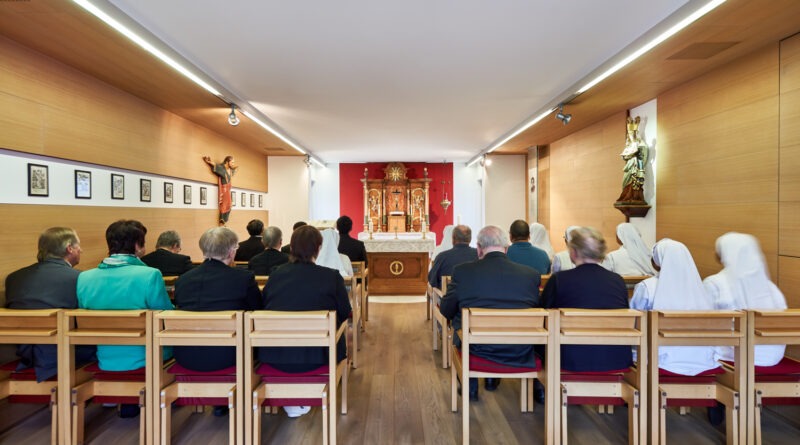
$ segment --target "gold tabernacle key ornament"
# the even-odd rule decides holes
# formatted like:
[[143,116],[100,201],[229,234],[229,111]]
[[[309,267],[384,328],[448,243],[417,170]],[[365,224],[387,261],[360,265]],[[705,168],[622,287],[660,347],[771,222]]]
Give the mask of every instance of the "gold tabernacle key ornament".
[[404,270],[404,266],[402,262],[397,260],[395,260],[389,265],[390,272],[393,275],[397,276],[402,274]]

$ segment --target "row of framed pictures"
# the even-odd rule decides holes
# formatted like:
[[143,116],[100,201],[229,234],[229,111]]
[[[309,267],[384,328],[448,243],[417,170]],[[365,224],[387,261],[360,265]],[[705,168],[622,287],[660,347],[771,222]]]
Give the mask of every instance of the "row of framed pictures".
[[[48,166],[39,164],[28,163],[28,195],[45,197],[49,196],[49,175]],[[74,170],[75,184],[75,199],[92,199],[92,188],[91,171]],[[111,174],[111,198],[119,200],[125,199],[125,187],[124,174]],[[151,202],[152,190],[152,180],[141,178],[140,183],[140,202]],[[173,203],[174,185],[170,182],[164,182],[164,203]],[[183,185],[183,204],[192,204],[192,185]],[[200,205],[207,205],[207,187],[200,187]],[[241,207],[247,207],[247,201],[248,193],[241,192]],[[255,207],[255,194],[250,192],[249,198],[250,207]],[[232,207],[237,205],[236,192],[232,190],[231,195]],[[258,207],[263,209],[263,195],[258,195]]]

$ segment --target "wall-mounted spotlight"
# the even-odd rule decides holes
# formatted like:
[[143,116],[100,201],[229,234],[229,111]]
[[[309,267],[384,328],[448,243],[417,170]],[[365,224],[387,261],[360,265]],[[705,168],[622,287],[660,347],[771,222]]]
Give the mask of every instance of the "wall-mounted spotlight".
[[228,123],[232,126],[237,126],[240,122],[240,121],[239,117],[235,114],[236,105],[232,103],[231,106],[231,111],[229,115],[228,116]]
[[564,111],[564,104],[559,104],[559,111],[556,115],[556,118],[562,121],[563,125],[567,125],[570,121],[573,115],[569,114],[565,114]]

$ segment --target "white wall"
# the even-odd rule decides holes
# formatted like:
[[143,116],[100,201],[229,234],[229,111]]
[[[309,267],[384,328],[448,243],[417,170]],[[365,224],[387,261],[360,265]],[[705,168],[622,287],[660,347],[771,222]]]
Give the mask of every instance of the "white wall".
[[485,196],[485,225],[495,225],[507,231],[511,223],[517,219],[526,219],[525,205],[527,197],[526,193],[527,187],[526,155],[489,155],[487,159],[492,161],[490,165],[486,165],[484,182]]
[[293,224],[298,221],[309,221],[310,190],[309,169],[305,163],[305,158],[298,156],[270,156],[268,160],[268,180],[267,209],[269,213],[269,225],[280,227],[284,235],[284,243],[288,243]]
[[630,110],[630,116],[634,118],[639,115],[642,120],[639,127],[639,134],[644,142],[648,145],[649,149],[648,161],[646,165],[644,193],[645,199],[652,208],[644,218],[631,218],[630,223],[636,226],[642,235],[644,241],[651,247],[655,244],[656,240],[656,172],[657,152],[658,150],[656,138],[657,132],[657,100],[654,99]]
[[472,245],[474,246],[477,233],[484,225],[484,216],[483,211],[484,207],[483,168],[478,162],[469,167],[462,162],[455,162],[453,166],[453,202],[451,210],[453,213],[453,220],[455,224],[463,224],[468,226],[472,229],[473,235]]
[[309,169],[310,177],[309,210],[309,220],[334,220],[338,219],[340,215],[339,178],[339,163],[328,163],[325,168],[313,163]]
[[[187,180],[60,159],[8,150],[0,149],[0,165],[4,165],[4,173],[0,178],[0,203],[8,204],[125,207],[214,209],[218,207],[218,190],[214,174],[209,172],[210,183]],[[49,196],[28,196],[28,164],[44,165],[48,167]],[[247,210],[258,211],[259,196],[267,196],[261,192],[233,187],[236,194],[235,211]],[[91,173],[91,199],[79,199],[75,197],[75,170],[87,171]],[[111,173],[124,176],[124,199],[111,199]],[[151,180],[151,198],[150,202],[140,201],[140,179]],[[164,202],[164,183],[171,183],[173,187],[173,203]],[[207,198],[205,206],[200,203],[200,187],[207,188]],[[184,186],[190,186],[191,204],[184,203]],[[246,205],[242,208],[240,195],[247,194]],[[249,194],[254,194],[253,207],[250,206]],[[268,208],[264,200],[264,208]]]

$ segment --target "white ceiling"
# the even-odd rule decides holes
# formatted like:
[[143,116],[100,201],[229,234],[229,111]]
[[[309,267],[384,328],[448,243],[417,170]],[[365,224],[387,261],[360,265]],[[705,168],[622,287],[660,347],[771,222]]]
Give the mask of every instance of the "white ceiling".
[[326,162],[468,160],[548,104],[570,94],[567,89],[688,2],[684,0],[335,0],[238,0],[110,0],[116,6],[241,99],[248,102],[279,125],[293,139]]

